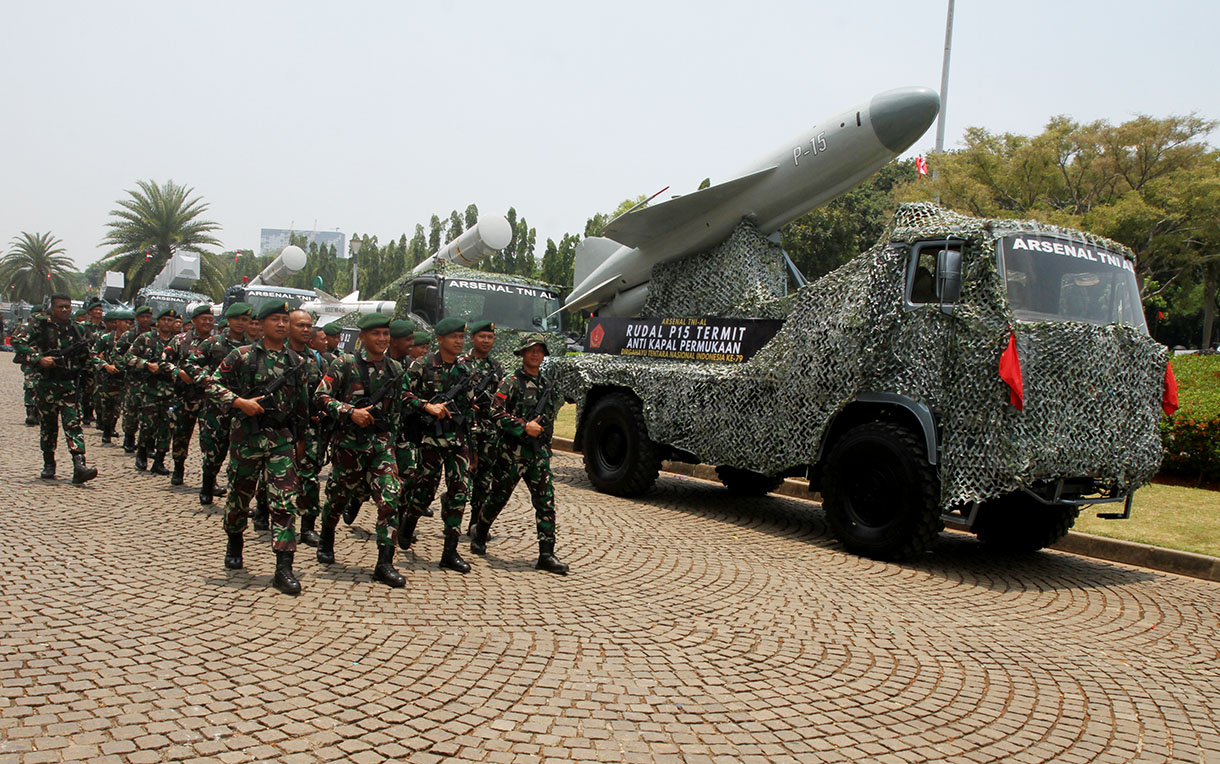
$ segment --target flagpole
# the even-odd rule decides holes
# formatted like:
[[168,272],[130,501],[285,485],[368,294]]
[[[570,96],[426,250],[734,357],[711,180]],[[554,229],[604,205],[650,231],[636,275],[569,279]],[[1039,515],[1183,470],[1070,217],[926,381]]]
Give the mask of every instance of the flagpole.
[[954,8],[954,0],[948,0],[947,16],[940,96],[940,109],[938,117],[937,134],[935,148],[936,153],[942,153],[944,146],[945,122],[947,107],[949,74]]

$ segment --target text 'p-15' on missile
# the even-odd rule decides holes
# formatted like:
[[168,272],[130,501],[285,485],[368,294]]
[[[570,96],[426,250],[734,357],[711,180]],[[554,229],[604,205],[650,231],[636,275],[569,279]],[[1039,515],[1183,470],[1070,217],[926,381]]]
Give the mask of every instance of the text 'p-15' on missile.
[[604,228],[600,237],[585,238],[575,252],[574,289],[563,307],[570,310],[592,309],[603,315],[633,315],[642,305],[652,266],[710,249],[725,239],[743,218],[749,218],[767,235],[803,214],[851,190],[912,145],[929,129],[941,106],[936,92],[925,88],[901,88],[880,93],[866,102],[822,121],[726,182],[621,215]]

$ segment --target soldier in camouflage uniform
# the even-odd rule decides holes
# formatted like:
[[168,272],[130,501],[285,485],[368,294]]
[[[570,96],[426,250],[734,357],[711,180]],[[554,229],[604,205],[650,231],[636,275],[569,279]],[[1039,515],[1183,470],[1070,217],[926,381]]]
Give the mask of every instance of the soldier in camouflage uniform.
[[402,404],[405,376],[403,366],[385,354],[390,341],[389,316],[369,313],[358,322],[362,347],[353,354],[343,354],[329,365],[314,395],[315,403],[337,422],[331,445],[332,470],[326,485],[326,499],[322,514],[322,530],[317,555],[318,562],[333,563],[335,530],[342,512],[362,488],[370,493],[378,509],[376,530],[378,558],[373,577],[396,589],[406,582],[393,566],[394,546],[397,529],[396,514],[400,485],[394,454],[395,430]]
[[174,336],[166,351],[166,360],[177,368],[177,378],[174,382],[174,415],[172,423],[172,456],[174,464],[171,485],[181,485],[184,480],[184,469],[190,442],[204,401],[203,378],[192,372],[190,359],[199,344],[210,338],[214,325],[214,318],[211,304],[203,303],[191,309],[189,317],[191,325],[186,331]]
[[[103,320],[104,310],[101,300],[95,297],[85,303],[80,324],[89,343],[88,347],[91,355],[96,342],[106,331]],[[93,363],[80,371],[80,392],[82,425],[89,425],[95,422],[96,375]]]
[[[30,426],[39,426],[35,390],[37,375],[37,370],[30,359],[14,347],[15,351],[13,361],[19,365],[23,374],[23,394],[26,411],[25,425]],[[34,322],[35,316],[45,314],[45,309],[41,304],[32,308],[31,315],[14,330],[11,335],[14,339],[23,333],[27,333]]]
[[145,305],[134,309],[135,325],[117,339],[114,351],[114,360],[124,368],[126,385],[122,403],[122,427],[124,431],[123,447],[125,452],[133,454],[136,450],[136,440],[138,432],[139,414],[142,404],[140,397],[140,385],[136,384],[135,374],[127,373],[126,358],[132,344],[137,337],[152,330],[153,312],[151,306]]
[[524,337],[514,352],[522,358],[522,367],[500,384],[491,416],[506,437],[507,457],[499,463],[505,468],[497,474],[493,489],[472,532],[471,552],[485,555],[491,525],[508,501],[517,483],[524,477],[535,511],[539,550],[537,569],[564,575],[569,568],[554,555],[556,526],[553,484],[550,463],[554,420],[559,404],[558,396],[545,384],[540,372],[541,363],[548,353],[545,335],[531,334]]
[[125,367],[120,360],[115,357],[118,338],[129,329],[134,315],[128,310],[114,310],[107,314],[111,326],[110,330],[99,337],[93,347],[93,359],[96,381],[96,409],[98,424],[102,432],[102,443],[109,444],[115,436],[125,382]]
[[457,360],[465,344],[465,322],[453,317],[440,320],[436,326],[438,349],[415,361],[408,371],[408,386],[404,396],[407,405],[423,416],[418,462],[409,501],[404,513],[400,536],[408,546],[412,543],[415,528],[424,509],[433,501],[443,470],[447,489],[442,501],[442,517],[445,541],[440,566],[466,574],[471,567],[458,555],[457,548],[468,490],[469,430],[473,415],[473,395],[469,370]]
[[243,536],[247,521],[247,509],[261,475],[266,475],[270,507],[270,519],[276,563],[273,585],[283,593],[298,595],[301,588],[292,569],[296,544],[293,503],[298,484],[295,462],[304,452],[304,425],[309,415],[309,392],[304,384],[305,360],[287,345],[290,306],[285,302],[269,302],[261,306],[257,315],[265,334],[260,341],[234,349],[206,382],[206,392],[216,404],[236,409],[230,432],[230,493],[227,501],[224,525],[228,540],[224,565],[231,570],[243,568]]
[[469,352],[458,360],[469,368],[474,376],[472,383],[475,393],[475,417],[472,428],[470,490],[471,528],[477,519],[488,496],[500,451],[498,430],[489,416],[494,395],[505,375],[503,364],[489,355],[495,343],[495,326],[491,320],[483,320],[472,324],[470,328],[471,346]]
[[321,354],[309,345],[314,335],[313,319],[307,311],[297,309],[290,312],[288,343],[292,350],[300,355],[306,364],[304,375],[306,388],[310,393],[310,416],[305,425],[304,452],[297,461],[298,487],[296,507],[301,518],[299,538],[302,543],[313,546],[318,546],[319,537],[315,529],[316,520],[319,513],[319,475],[322,465],[322,454],[325,448],[321,431],[325,413],[316,405],[312,394],[321,382],[323,371]]
[[252,306],[244,302],[235,302],[225,312],[227,324],[223,333],[215,334],[197,344],[189,357],[186,368],[191,377],[205,385],[205,398],[199,417],[199,446],[202,462],[202,470],[199,500],[201,505],[211,505],[214,497],[224,497],[228,490],[215,484],[229,447],[229,434],[233,408],[216,404],[206,397],[206,380],[234,350],[246,344],[245,333],[251,318]]
[[60,419],[74,466],[72,482],[79,484],[95,478],[98,471],[85,465],[85,447],[81,430],[78,403],[80,370],[89,366],[88,342],[80,326],[70,320],[71,300],[67,294],[53,294],[50,315],[31,316],[31,322],[12,337],[15,350],[30,360],[37,373],[35,384],[35,398],[40,420],[40,445],[45,460],[41,478],[54,479],[56,468],[54,457]]
[[139,438],[135,466],[140,472],[149,469],[148,458],[150,451],[154,458],[150,471],[158,475],[170,475],[164,463],[170,444],[171,407],[175,401],[173,383],[177,376],[178,369],[166,359],[178,312],[167,306],[156,315],[154,330],[140,335],[133,341],[126,355],[126,366],[134,382],[139,385],[141,406],[138,417]]
[[336,358],[340,354],[339,345],[341,341],[341,326],[336,322],[329,322],[322,329],[326,337],[327,349],[323,353],[323,358],[328,364]]

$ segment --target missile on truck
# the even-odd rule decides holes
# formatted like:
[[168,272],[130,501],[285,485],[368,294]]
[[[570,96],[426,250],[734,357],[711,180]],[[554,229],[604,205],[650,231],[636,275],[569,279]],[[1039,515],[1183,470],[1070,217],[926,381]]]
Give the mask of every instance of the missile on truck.
[[[616,495],[639,495],[653,486],[662,458],[711,464],[731,492],[762,495],[788,476],[804,477],[823,497],[828,526],[849,551],[882,559],[909,559],[927,551],[946,522],[971,531],[993,549],[1033,551],[1062,539],[1085,506],[1123,507],[1100,517],[1128,518],[1134,491],[1155,476],[1161,457],[1158,417],[1173,404],[1166,388],[1167,350],[1147,334],[1130,249],[1090,234],[1033,222],[976,219],[926,203],[902,205],[878,244],[838,269],[788,294],[785,253],[769,236],[781,222],[847,189],[882,158],[902,151],[929,127],[936,114],[930,91],[908,90],[886,94],[815,127],[812,140],[776,156],[775,169],[754,171],[740,189],[706,203],[697,194],[629,213],[604,231],[623,240],[598,263],[578,271],[572,306],[599,309],[590,320],[584,355],[549,359],[545,371],[578,411],[574,444],[596,489]],[[631,319],[611,309],[643,285],[647,291]],[[782,175],[783,159],[793,180],[772,188],[763,182]],[[795,181],[804,167],[819,181]],[[841,162],[841,154],[857,157],[860,169]],[[729,233],[711,242],[702,229]],[[742,201],[764,187],[774,192]]]
[[[150,305],[155,313],[170,306],[184,316],[191,306],[212,301],[207,295],[192,291],[200,276],[200,254],[180,251],[174,252],[149,285],[138,290],[134,302],[135,306]],[[111,273],[107,272],[107,290],[111,289]],[[116,282],[121,282],[122,274],[113,274],[120,277]]]
[[282,286],[288,279],[305,267],[307,260],[306,254],[299,246],[291,245],[286,247],[258,274],[247,282],[230,286],[226,291],[222,311],[235,302],[245,302],[251,304],[256,311],[265,303],[273,301],[286,301],[294,308],[299,307],[303,302],[316,298],[313,290]]

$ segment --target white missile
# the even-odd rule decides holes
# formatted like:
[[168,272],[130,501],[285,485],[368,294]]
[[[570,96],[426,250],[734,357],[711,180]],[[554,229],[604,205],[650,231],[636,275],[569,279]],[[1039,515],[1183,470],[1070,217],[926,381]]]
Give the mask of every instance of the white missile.
[[396,308],[396,302],[384,300],[360,300],[358,291],[353,292],[340,299],[320,290],[315,290],[318,297],[314,299],[305,301],[300,305],[301,309],[315,313],[319,316],[318,326],[324,325],[330,321],[356,311],[362,315],[377,313],[393,316]]
[[411,273],[422,273],[429,270],[438,262],[448,262],[467,267],[472,267],[487,256],[504,248],[510,243],[513,233],[512,228],[505,216],[493,216],[479,219],[476,224],[455,239],[447,243],[434,254],[423,261],[413,269]]
[[299,246],[289,245],[282,250],[280,254],[246,285],[249,286],[263,285],[270,286],[282,286],[287,279],[304,268],[307,260],[307,255]]
[[918,140],[935,120],[940,106],[937,92],[923,88],[901,88],[880,93],[867,102],[823,120],[729,180],[692,193],[624,213],[604,227],[600,237],[585,238],[575,251],[574,288],[563,308],[570,310],[595,310],[601,315],[635,315],[641,306],[653,266],[707,250],[723,241],[744,218],[751,219],[763,234],[769,234],[803,214],[851,190]]

